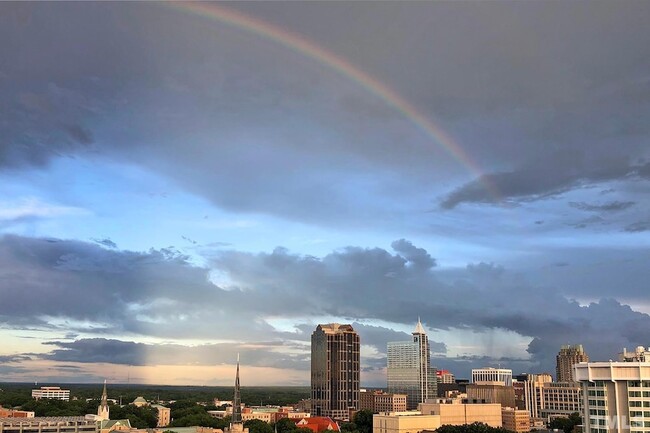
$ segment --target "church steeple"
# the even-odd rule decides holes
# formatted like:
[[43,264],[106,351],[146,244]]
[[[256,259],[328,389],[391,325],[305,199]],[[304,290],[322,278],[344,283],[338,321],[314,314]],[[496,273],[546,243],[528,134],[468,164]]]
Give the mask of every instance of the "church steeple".
[[100,420],[108,420],[109,418],[109,408],[107,400],[107,395],[106,380],[104,380],[103,390],[100,405],[98,406],[98,410],[97,415]]
[[232,405],[233,403],[233,411],[231,425],[231,430],[233,424],[242,424],[241,407],[240,389],[239,368],[239,353],[237,356],[237,362],[235,384],[234,395]]

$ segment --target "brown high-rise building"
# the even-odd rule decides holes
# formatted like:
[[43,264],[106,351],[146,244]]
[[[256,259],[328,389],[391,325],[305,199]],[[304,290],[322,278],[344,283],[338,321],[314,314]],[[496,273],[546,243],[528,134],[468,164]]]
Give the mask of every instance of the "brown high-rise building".
[[573,366],[578,363],[583,362],[589,362],[589,356],[586,354],[582,345],[563,345],[561,348],[556,358],[557,362],[556,366],[557,382],[574,382],[573,373]]
[[334,323],[318,325],[311,338],[311,390],[312,416],[324,416],[342,420],[349,419],[349,410],[359,410],[360,388],[360,341],[359,336],[350,324],[341,324]]

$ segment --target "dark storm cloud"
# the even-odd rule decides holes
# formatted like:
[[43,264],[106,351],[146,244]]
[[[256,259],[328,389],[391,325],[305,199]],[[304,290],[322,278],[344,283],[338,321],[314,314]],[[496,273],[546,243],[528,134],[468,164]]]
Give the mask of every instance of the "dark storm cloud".
[[635,202],[628,201],[624,202],[620,201],[613,201],[600,204],[593,204],[582,202],[569,202],[569,205],[574,208],[581,210],[594,212],[595,211],[604,211],[608,212],[619,211],[627,209],[635,205]]
[[[441,202],[441,206],[446,209],[450,209],[462,203],[493,203],[525,201],[537,200],[561,194],[581,185],[593,183],[621,180],[634,173],[636,166],[630,164],[622,158],[607,159],[603,154],[602,160],[596,160],[578,152],[574,155],[568,151],[551,155],[547,160],[535,160],[514,171],[486,174],[460,187],[451,193]],[[599,209],[605,211],[620,210],[620,206],[632,206],[619,202],[612,202]],[[582,210],[597,210],[586,208]]]
[[[644,118],[650,107],[647,72],[650,56],[648,45],[647,5],[636,2],[590,5],[583,3],[463,3],[381,4],[383,5],[291,4],[234,4],[228,5],[308,37],[394,88],[449,133],[486,174],[467,183],[467,169],[454,162],[435,139],[424,136],[410,120],[350,79],[271,41],[200,17],[193,17],[153,4],[1,4],[0,58],[6,59],[0,71],[0,141],[0,167],[45,166],[51,159],[63,156],[101,157],[138,164],[170,178],[191,193],[201,194],[223,209],[276,215],[295,220],[332,224],[340,221],[368,225],[367,213],[378,223],[393,216],[390,209],[372,201],[408,197],[424,188],[430,197],[445,195],[442,206],[450,209],[461,203],[490,203],[546,198],[588,183],[622,179],[630,172],[647,179],[648,165],[635,165],[645,154],[650,123]],[[366,190],[367,200],[360,200],[355,188]],[[483,186],[488,181],[498,193]]]
[[[112,339],[96,338],[87,338],[69,342],[57,341],[42,343],[49,346],[56,346],[51,352],[44,354],[42,358],[55,361],[68,362],[95,363],[107,363],[129,365],[207,365],[232,364],[240,353],[245,360],[247,365],[265,367],[288,368],[296,370],[309,370],[309,351],[303,346],[296,346],[288,343],[262,342],[245,344],[233,343],[208,344],[196,346],[186,346],[179,344],[146,344]],[[292,354],[288,352],[297,348],[302,352],[297,354]]]
[[[305,315],[350,318],[364,339],[381,354],[389,340],[402,340],[408,335],[381,327],[359,323],[354,319],[379,320],[413,326],[418,315],[430,329],[506,330],[531,337],[530,362],[549,368],[548,350],[552,352],[567,340],[584,342],[596,359],[608,358],[623,344],[634,346],[647,344],[650,316],[636,312],[614,300],[606,300],[583,306],[567,299],[576,289],[532,285],[520,276],[494,264],[481,263],[470,266],[450,279],[434,267],[435,262],[426,251],[405,240],[395,241],[396,251],[350,247],[329,254],[322,258],[292,254],[281,247],[270,253],[219,252],[211,266],[226,275],[232,284],[224,290],[208,281],[208,269],[190,264],[185,257],[169,250],[141,253],[105,249],[95,244],[63,240],[55,243],[15,236],[4,236],[0,241],[0,295],[11,302],[0,304],[0,318],[7,328],[21,322],[57,328],[62,321],[67,329],[76,329],[83,320],[98,324],[83,327],[83,333],[122,332],[171,338],[214,338],[215,329],[223,337],[244,341],[252,335],[266,336],[273,341],[307,341],[312,330],[303,327],[299,333],[279,332],[265,322],[264,317],[279,317],[300,322]],[[185,349],[179,345],[151,345],[98,338],[46,343],[56,347],[49,356],[60,361],[85,359],[89,362],[143,363],[149,354],[183,353]],[[214,352],[235,353],[236,345],[207,345],[179,357],[180,362],[193,362]],[[270,343],[261,343],[260,364],[282,365]],[[434,353],[445,353],[446,347],[431,334]],[[52,316],[52,311],[58,312],[50,323],[43,323],[43,316]],[[288,300],[300,300],[300,308]],[[211,325],[197,328],[196,323]],[[219,328],[228,322],[228,330]]]

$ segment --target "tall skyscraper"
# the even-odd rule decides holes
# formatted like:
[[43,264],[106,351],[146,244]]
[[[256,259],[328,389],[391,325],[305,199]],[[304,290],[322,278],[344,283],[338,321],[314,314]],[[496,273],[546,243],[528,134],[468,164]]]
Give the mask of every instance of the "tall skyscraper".
[[416,409],[418,404],[424,402],[429,398],[435,398],[437,394],[437,387],[436,370],[430,364],[430,348],[428,338],[419,318],[411,341],[388,343],[388,363],[387,367],[388,393],[407,394],[407,409]]
[[561,348],[556,358],[557,363],[556,368],[557,382],[574,382],[573,373],[573,366],[578,363],[583,362],[589,362],[589,356],[586,354],[582,345],[563,345]]
[[350,409],[359,410],[360,388],[360,341],[359,336],[349,324],[330,323],[318,325],[311,338],[311,385],[312,415],[319,416],[327,416],[336,419],[348,419]]
[[107,401],[107,395],[106,380],[104,380],[103,390],[99,407],[98,405],[97,420],[109,420],[109,407]]

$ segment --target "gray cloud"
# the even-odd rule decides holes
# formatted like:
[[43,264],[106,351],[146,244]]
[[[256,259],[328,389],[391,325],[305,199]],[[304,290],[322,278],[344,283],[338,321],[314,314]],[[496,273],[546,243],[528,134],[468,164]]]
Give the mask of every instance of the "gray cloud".
[[[299,333],[279,332],[263,320],[267,317],[280,317],[303,324],[305,311],[314,316],[340,317],[355,323],[366,342],[384,353],[386,342],[393,339],[402,340],[408,335],[385,328],[359,323],[360,319],[413,325],[418,315],[430,329],[508,330],[531,338],[529,364],[550,369],[551,355],[567,340],[584,343],[596,359],[607,359],[624,344],[630,347],[646,343],[650,317],[614,300],[605,300],[584,306],[568,299],[574,286],[563,291],[553,287],[532,285],[516,274],[494,264],[478,263],[451,277],[433,267],[434,261],[425,250],[403,240],[395,242],[399,254],[381,249],[346,248],[319,258],[292,254],[280,247],[270,253],[219,252],[210,267],[228,276],[232,286],[221,289],[208,281],[208,268],[197,267],[172,250],[154,250],[144,253],[105,249],[95,244],[76,241],[46,242],[40,239],[5,236],[0,239],[0,293],[13,302],[0,305],[0,321],[8,328],[22,322],[37,326],[59,326],[43,321],[42,317],[56,311],[57,322],[64,321],[66,330],[74,330],[78,321],[98,323],[82,330],[86,334],[126,332],[136,335],[152,335],[168,338],[212,338],[224,323],[228,323],[227,337],[244,342],[252,335],[267,336],[268,341],[307,341],[311,330],[303,325]],[[186,350],[182,345],[153,345],[96,338],[46,343],[56,347],[48,357],[61,361],[112,362],[139,365],[152,353],[167,357],[174,353],[188,353],[179,356],[180,362],[196,362],[202,356],[219,359],[215,352],[232,353],[255,343],[208,345]],[[287,360],[276,356],[285,347],[261,343],[260,364],[280,365]],[[446,353],[446,346],[431,334],[434,353]],[[301,308],[297,308],[286,299],[301,299]],[[201,331],[195,323],[213,324]],[[536,314],[530,315],[530,305],[536,305]],[[297,355],[296,362],[305,361]]]
[[570,206],[577,209],[587,211],[604,211],[608,212],[615,211],[619,211],[627,209],[635,205],[635,202],[628,201],[624,202],[620,201],[612,201],[599,204],[591,204],[583,202],[569,202]]
[[631,232],[633,233],[649,231],[650,229],[650,221],[639,221],[628,225],[623,229],[627,232]]
[[[232,364],[240,353],[247,365],[267,367],[286,368],[296,370],[308,370],[310,365],[308,346],[274,342],[255,342],[246,344],[234,343],[207,344],[196,346],[186,346],[178,344],[149,344],[102,338],[84,338],[72,342],[56,341],[42,343],[56,348],[45,354],[41,358],[55,361],[89,363],[108,363],[139,366],[144,365],[207,365]],[[301,353],[290,353],[297,348]]]
[[[303,6],[247,4],[229,5],[310,38],[388,84],[439,124],[487,174],[467,182],[468,170],[452,158],[437,140],[424,136],[412,122],[357,83],[290,50],[235,29],[152,4],[40,4],[25,8],[3,3],[0,56],[16,60],[3,64],[0,86],[2,109],[0,167],[44,166],[55,157],[70,156],[138,164],[170,178],[187,191],[204,196],[219,207],[230,210],[278,215],[289,219],[335,225],[342,221],[361,226],[373,221],[376,225],[394,220],[397,211],[376,202],[406,197],[422,201],[419,190],[431,197],[443,195],[442,207],[450,209],[461,203],[495,203],[537,199],[559,194],[584,184],[622,179],[630,173],[645,179],[648,165],[634,165],[645,153],[649,126],[637,113],[647,112],[650,99],[647,89],[648,48],[637,45],[649,31],[642,19],[648,6],[632,2],[593,6],[521,3],[512,8],[503,4],[462,4],[354,5],[344,8],[330,4]],[[362,187],[368,200],[360,200],[349,189]],[[322,26],[323,15],[336,25]],[[97,22],[91,30],[85,23]]]
[[[623,179],[634,172],[636,167],[628,163],[624,157],[612,157],[608,158],[604,155],[598,159],[584,154],[580,151],[568,149],[559,151],[534,160],[513,171],[486,174],[460,187],[451,193],[441,202],[441,206],[446,209],[450,209],[462,203],[486,203],[497,204],[502,202],[539,200],[564,193],[574,188],[582,185]],[[612,202],[613,208],[607,208],[607,203],[602,210],[617,210],[616,206],[625,205],[625,203]]]

